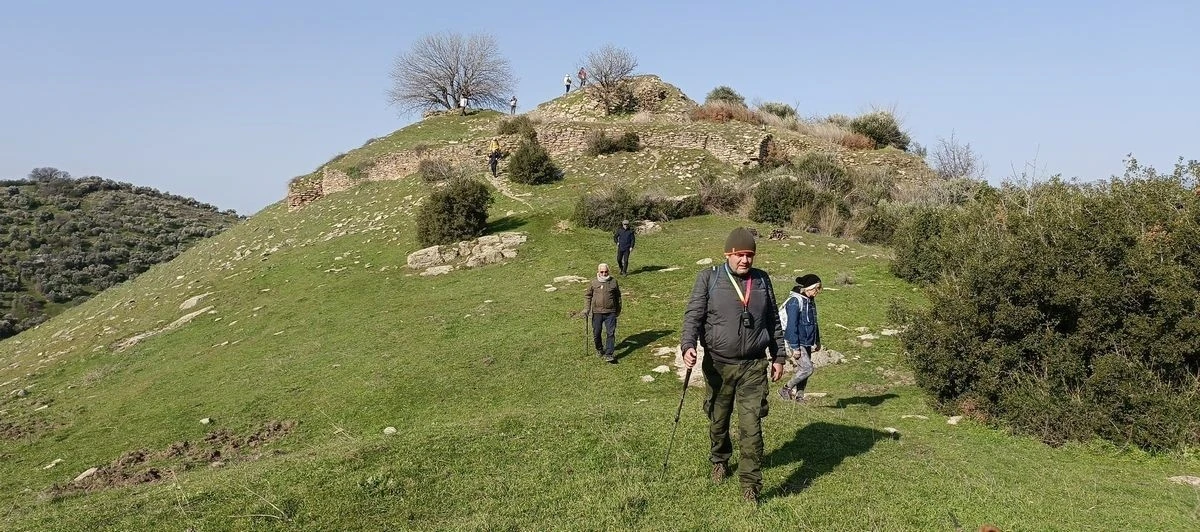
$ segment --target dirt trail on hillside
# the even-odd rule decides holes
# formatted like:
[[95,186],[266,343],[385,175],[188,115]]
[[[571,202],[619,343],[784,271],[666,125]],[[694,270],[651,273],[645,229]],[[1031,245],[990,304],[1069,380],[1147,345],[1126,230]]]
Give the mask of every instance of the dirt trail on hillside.
[[498,177],[493,177],[490,172],[484,172],[486,179],[503,195],[530,207],[530,204],[510,189],[506,181]]

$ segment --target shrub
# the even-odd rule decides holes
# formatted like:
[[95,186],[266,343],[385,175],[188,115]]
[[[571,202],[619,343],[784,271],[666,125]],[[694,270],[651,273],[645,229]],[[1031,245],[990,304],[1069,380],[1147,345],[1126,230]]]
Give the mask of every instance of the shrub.
[[797,117],[797,112],[795,108],[787,104],[776,102],[765,102],[758,106],[758,110],[764,112],[774,115],[782,119],[793,119]]
[[858,133],[848,133],[838,138],[837,142],[844,147],[854,150],[867,150],[876,148],[876,142],[870,138]]
[[703,105],[692,108],[689,112],[689,116],[692,120],[725,123],[734,120],[754,125],[761,125],[765,123],[761,115],[741,105],[722,101],[707,102]]
[[705,104],[723,102],[745,107],[745,98],[729,86],[718,86],[710,91],[707,95],[705,100]]
[[698,180],[699,200],[706,210],[729,214],[735,213],[740,210],[745,201],[746,194],[744,190],[732,183],[726,182],[713,175],[705,175]]
[[591,156],[613,153],[621,151],[634,152],[640,150],[640,138],[636,132],[625,132],[619,137],[610,137],[600,130],[590,132],[586,140],[585,154]]
[[853,185],[846,170],[830,154],[815,152],[809,152],[795,162],[794,167],[795,174],[810,183],[815,191],[829,191],[839,195],[844,195],[850,192]]
[[928,308],[895,307],[893,317],[906,326],[901,336],[919,385],[947,411],[964,410],[1051,443],[1098,438],[1153,451],[1172,450],[1200,444],[1200,333],[1200,219],[1200,199],[1192,191],[1200,164],[1177,166],[1175,174],[1161,175],[1132,161],[1124,177],[1097,184],[1065,183],[1056,179],[1031,186],[1010,186],[959,209],[940,211],[940,264],[948,272],[928,288]]
[[759,183],[754,193],[754,203],[749,215],[751,220],[758,223],[768,223],[776,225],[787,225],[791,220],[794,212],[801,206],[812,203],[814,196],[812,189],[806,185],[788,177],[775,177]]
[[522,115],[511,118],[501,120],[497,128],[497,134],[504,135],[518,135],[522,138],[528,140],[536,140],[537,135],[534,122],[527,115]]
[[608,230],[612,230],[619,226],[621,221],[627,219],[643,219],[648,212],[645,202],[636,197],[628,188],[617,186],[606,192],[598,194],[584,194],[578,199],[571,218],[572,222],[580,226]]
[[899,214],[894,209],[883,206],[872,208],[865,216],[861,228],[856,231],[858,239],[862,242],[870,244],[891,244],[893,236],[900,221]]
[[907,150],[910,140],[908,134],[901,130],[900,124],[891,112],[883,111],[875,111],[857,117],[850,121],[849,126],[852,131],[873,140],[878,147],[890,146],[902,150]]
[[456,177],[447,182],[446,186],[433,192],[428,199],[420,208],[416,218],[417,238],[422,246],[441,245],[474,238],[482,234],[486,228],[487,210],[494,200],[489,189],[483,184],[476,180],[464,177]]
[[625,187],[620,186],[598,194],[584,194],[577,201],[570,221],[580,226],[609,230],[616,228],[622,220],[650,219],[664,221],[705,214],[705,208],[699,196],[695,195],[680,197],[665,197],[654,194],[644,194],[637,196]]
[[517,183],[534,185],[552,182],[560,178],[559,171],[552,161],[548,152],[535,140],[527,140],[522,142],[515,152],[511,155],[508,167],[510,179]]
[[418,162],[417,173],[425,183],[434,183],[448,180],[461,174],[461,170],[457,169],[448,161],[441,159],[423,159]]
[[844,128],[849,128],[852,120],[849,116],[842,114],[836,114],[836,113],[827,116],[824,120],[825,122],[833,124],[840,126]]

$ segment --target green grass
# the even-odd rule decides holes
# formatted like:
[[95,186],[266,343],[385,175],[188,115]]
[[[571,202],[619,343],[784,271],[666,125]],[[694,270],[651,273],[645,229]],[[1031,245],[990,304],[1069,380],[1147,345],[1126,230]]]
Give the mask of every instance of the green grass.
[[[887,273],[886,251],[853,243],[841,253],[825,244],[842,242],[809,234],[783,243],[762,241],[758,264],[772,273],[781,297],[799,269],[832,279],[838,271],[852,272],[857,283],[821,294],[821,317],[826,345],[847,355],[848,363],[817,370],[809,389],[830,395],[807,406],[784,405],[773,396],[766,432],[765,503],[756,510],[741,504],[735,480],[716,487],[707,482],[707,439],[699,389],[688,393],[668,473],[661,464],[681,386],[671,374],[643,384],[638,378],[670,360],[652,357],[652,347],[677,345],[682,311],[701,258],[715,257],[734,220],[707,216],[667,223],[663,232],[641,237],[631,265],[636,274],[621,279],[626,302],[618,331],[620,364],[606,365],[587,353],[582,322],[567,316],[582,306],[582,284],[544,290],[556,275],[591,275],[596,262],[614,260],[610,235],[600,231],[555,232],[554,223],[568,214],[565,200],[529,206],[499,197],[492,225],[529,233],[517,259],[505,264],[423,278],[404,268],[405,254],[416,249],[410,213],[425,189],[417,180],[365,184],[290,214],[281,204],[37,328],[0,344],[0,421],[48,430],[0,443],[0,530],[177,529],[686,529],[949,530],[952,516],[970,530],[986,522],[1007,530],[1180,530],[1198,527],[1197,489],[1167,483],[1167,476],[1198,473],[1200,461],[1186,456],[1152,456],[1092,444],[1055,448],[968,422],[950,427],[905,380],[897,342],[886,336],[862,348],[855,327],[885,328],[888,300],[919,298],[913,288]],[[247,434],[270,420],[297,420],[295,431],[226,460],[223,467],[164,465],[161,482],[58,496],[49,490],[90,467],[111,463],[128,450],[161,450],[180,440],[198,442],[215,429]],[[118,353],[112,344],[210,305],[214,312]],[[211,292],[191,311],[178,309],[185,298]],[[901,430],[898,441],[886,436],[884,426]]]

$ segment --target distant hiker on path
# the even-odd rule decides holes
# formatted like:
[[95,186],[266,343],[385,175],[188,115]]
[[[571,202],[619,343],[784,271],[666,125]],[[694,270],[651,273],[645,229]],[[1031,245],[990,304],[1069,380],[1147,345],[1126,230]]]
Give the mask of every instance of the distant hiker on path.
[[816,274],[807,274],[796,278],[796,285],[792,290],[779,315],[783,328],[784,340],[788,355],[796,364],[796,373],[779,392],[782,399],[802,402],[807,382],[813,371],[811,356],[813,352],[821,350],[820,338],[815,299],[821,290],[821,280]]
[[[621,312],[621,295],[617,280],[610,275],[609,267],[605,262],[598,265],[596,277],[590,282],[585,294],[585,312],[590,315],[593,335],[593,340],[597,356],[609,363],[616,363],[615,352],[615,331],[617,323],[617,319]],[[602,326],[608,330],[604,343],[601,342],[601,332]]]
[[636,238],[636,231],[630,228],[628,220],[623,220],[619,229],[614,232],[613,240],[617,247],[617,262],[621,275],[628,275],[629,260],[630,252],[634,249]]
[[465,117],[466,113],[468,104],[468,98],[465,92],[460,97],[460,102],[459,100],[460,105],[461,115]]
[[578,72],[577,76],[579,80],[579,88],[582,89],[586,85],[587,79],[587,74],[584,68],[581,67]]
[[509,102],[510,106],[510,115],[515,115],[515,111],[517,107],[517,103],[518,103],[516,96],[514,95],[510,100]]
[[498,177],[498,161],[502,158],[502,154],[499,141],[495,138],[492,138],[489,144],[488,165],[493,177]]
[[761,420],[768,415],[769,378],[777,382],[782,375],[785,352],[774,292],[767,272],[752,267],[756,249],[755,238],[747,229],[739,227],[730,233],[724,247],[726,262],[698,273],[684,316],[680,347],[687,367],[693,367],[697,359],[697,343],[705,348],[702,371],[709,389],[704,407],[709,419],[711,478],[714,483],[722,482],[728,475],[733,448],[729,432],[731,415],[737,411],[740,456],[738,470],[743,499],[757,505],[762,485],[761,463],[764,449]]
[[569,93],[572,84],[572,80],[569,74],[564,77],[565,93],[563,94],[565,94]]

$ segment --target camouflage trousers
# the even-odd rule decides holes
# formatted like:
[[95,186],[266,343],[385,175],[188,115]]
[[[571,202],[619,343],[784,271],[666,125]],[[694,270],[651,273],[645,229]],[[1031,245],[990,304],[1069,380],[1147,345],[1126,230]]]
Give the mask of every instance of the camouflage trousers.
[[768,369],[769,363],[765,358],[741,364],[724,364],[705,357],[701,366],[709,389],[704,408],[710,422],[709,432],[711,444],[710,461],[714,463],[728,462],[732,455],[733,447],[729,431],[732,414],[737,411],[738,446],[740,452],[738,466],[739,478],[742,488],[761,488],[762,482],[761,464],[764,448],[761,419],[768,415],[768,396],[769,388]]

